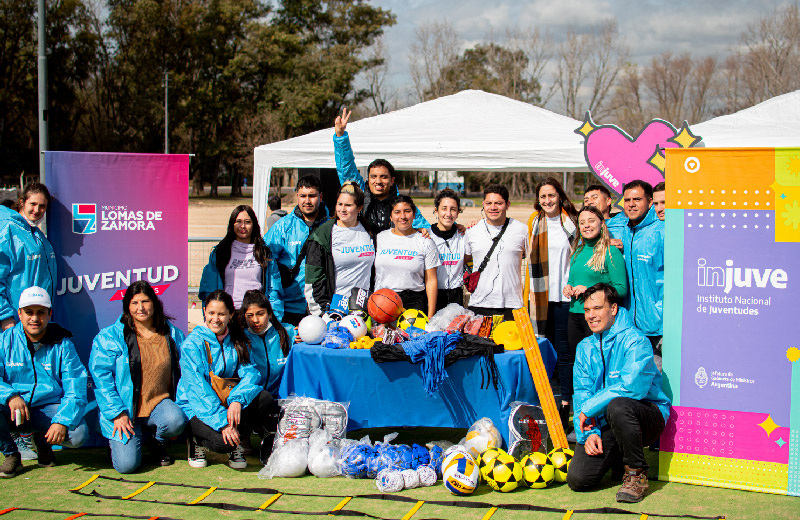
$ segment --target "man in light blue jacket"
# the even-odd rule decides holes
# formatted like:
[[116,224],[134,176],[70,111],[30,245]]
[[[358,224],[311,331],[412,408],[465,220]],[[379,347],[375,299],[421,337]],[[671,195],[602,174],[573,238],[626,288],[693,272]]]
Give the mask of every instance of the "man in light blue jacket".
[[0,477],[13,478],[22,467],[21,456],[10,432],[33,432],[38,451],[38,465],[45,467],[56,466],[52,448],[55,444],[71,447],[80,447],[87,438],[88,428],[83,419],[87,402],[87,373],[74,348],[69,331],[50,321],[52,315],[50,298],[46,290],[39,287],[31,287],[22,292],[19,299],[19,316],[20,322],[0,335],[0,448],[6,457],[0,468]]
[[570,465],[567,481],[572,490],[582,491],[594,488],[609,469],[619,472],[624,464],[623,484],[616,496],[618,502],[641,502],[648,487],[647,474],[648,466],[643,454],[643,447],[659,438],[664,429],[670,410],[670,401],[662,390],[662,377],[654,362],[651,345],[645,336],[633,326],[627,311],[619,307],[619,297],[615,289],[608,284],[600,283],[587,289],[584,294],[585,318],[593,334],[578,344],[574,369],[574,426],[578,436],[574,457]]

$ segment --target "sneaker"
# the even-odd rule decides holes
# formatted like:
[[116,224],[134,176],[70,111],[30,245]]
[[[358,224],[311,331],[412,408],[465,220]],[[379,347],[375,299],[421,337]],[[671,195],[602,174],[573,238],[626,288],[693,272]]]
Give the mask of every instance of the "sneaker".
[[642,469],[633,469],[626,466],[622,486],[616,494],[616,498],[617,502],[632,503],[639,503],[644,497],[645,493],[649,486],[646,472]]
[[41,467],[53,467],[57,465],[57,462],[54,454],[52,445],[46,440],[43,433],[37,433],[33,435],[38,454],[38,465]]
[[158,441],[154,437],[150,437],[145,443],[153,456],[157,460],[161,466],[169,466],[173,464],[174,460],[167,451],[166,444]]
[[267,433],[262,440],[260,448],[259,456],[260,462],[264,465],[266,465],[268,460],[271,455],[273,448],[275,437],[275,433]]
[[35,460],[38,458],[38,454],[34,451],[34,447],[32,434],[11,434],[18,448],[18,450],[23,460]]
[[228,464],[231,468],[236,469],[245,469],[247,466],[247,461],[244,454],[244,449],[239,443],[235,448],[230,454]]
[[207,466],[206,452],[206,448],[197,444],[194,438],[190,436],[187,441],[189,453],[188,454],[188,462],[191,467],[198,468],[203,468]]
[[0,467],[0,478],[13,478],[19,470],[23,469],[22,459],[20,453],[13,453],[15,454],[6,455],[3,463]]

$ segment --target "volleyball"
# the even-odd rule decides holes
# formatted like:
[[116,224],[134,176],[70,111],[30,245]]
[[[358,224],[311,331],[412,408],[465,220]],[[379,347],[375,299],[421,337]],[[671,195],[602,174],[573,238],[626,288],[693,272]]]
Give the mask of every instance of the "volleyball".
[[375,323],[381,324],[390,322],[396,319],[403,311],[403,307],[402,300],[396,292],[388,288],[384,288],[376,291],[368,298],[367,311]]
[[337,324],[341,327],[346,328],[353,336],[355,342],[367,334],[367,327],[364,319],[359,316],[354,314],[351,314],[345,317]]
[[312,344],[319,344],[324,337],[327,329],[327,324],[321,317],[310,315],[303,318],[298,325],[298,333],[302,341]]
[[523,480],[523,474],[522,467],[518,461],[506,453],[501,453],[487,464],[485,471],[485,478],[490,487],[497,491],[504,492],[510,492],[517,488]]
[[554,467],[555,475],[555,480],[558,482],[566,482],[569,465],[574,455],[573,450],[566,448],[555,448],[549,453],[549,457]]
[[407,309],[399,317],[397,321],[397,327],[404,330],[410,327],[414,327],[425,330],[428,322],[428,319],[424,312],[416,309]]
[[535,452],[524,456],[521,462],[523,473],[524,482],[530,487],[536,489],[544,488],[550,485],[555,478],[555,469],[549,457],[543,453],[539,452]]
[[443,479],[445,486],[452,494],[461,496],[470,494],[474,492],[478,485],[479,474],[477,465],[469,454],[459,452],[455,452],[445,459],[442,466]]

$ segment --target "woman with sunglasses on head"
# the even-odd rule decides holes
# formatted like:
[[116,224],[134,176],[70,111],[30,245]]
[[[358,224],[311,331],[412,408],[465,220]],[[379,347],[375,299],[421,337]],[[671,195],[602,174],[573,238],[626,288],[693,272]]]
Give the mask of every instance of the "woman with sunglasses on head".
[[233,297],[235,309],[240,307],[245,292],[252,289],[261,290],[269,299],[279,319],[283,318],[283,293],[279,271],[270,251],[263,239],[254,210],[249,205],[239,205],[231,212],[226,235],[210,253],[208,263],[203,270],[198,296],[202,302],[212,291],[223,290]]
[[437,269],[437,276],[438,290],[436,308],[437,312],[452,302],[463,306],[463,284],[465,264],[471,261],[471,255],[466,254],[466,239],[463,230],[459,230],[455,220],[462,211],[459,195],[453,190],[448,188],[441,191],[434,200],[434,211],[437,221],[431,228],[431,236],[437,248],[441,264]]
[[182,433],[188,419],[175,401],[177,385],[180,378],[179,354],[184,338],[183,332],[171,323],[171,318],[164,312],[162,303],[148,282],[141,280],[131,284],[125,292],[122,303],[122,316],[112,325],[103,329],[94,339],[89,361],[89,369],[93,378],[102,434],[109,440],[113,466],[119,473],[132,473],[141,465],[142,445],[147,443],[162,467],[174,463],[165,448],[169,440]]
[[233,469],[244,469],[247,465],[240,432],[263,432],[273,408],[273,400],[260,383],[261,377],[250,356],[251,343],[239,323],[233,319],[234,309],[232,296],[218,289],[207,296],[204,303],[205,324],[196,326],[183,344],[181,355],[181,377],[178,387],[178,403],[189,418],[192,434],[189,439],[189,465],[196,468],[207,467],[206,450],[230,454],[228,464]]

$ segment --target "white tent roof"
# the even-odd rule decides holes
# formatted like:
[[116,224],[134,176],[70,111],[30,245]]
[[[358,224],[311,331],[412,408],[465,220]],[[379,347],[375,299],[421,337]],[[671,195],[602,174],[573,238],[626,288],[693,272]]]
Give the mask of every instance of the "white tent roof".
[[[588,171],[583,152],[583,138],[574,132],[583,122],[526,103],[481,91],[469,90],[385,114],[352,122],[347,126],[358,168],[364,168],[377,157],[388,159],[397,170],[451,170],[474,171],[488,170],[533,171]],[[335,168],[332,137],[335,132],[330,128],[287,140],[255,148],[254,208],[260,221],[266,216],[266,196],[271,168],[278,167]]]
[[773,98],[751,107],[732,114],[718,117],[690,127],[693,133],[702,137],[704,145],[708,147],[795,147],[800,146],[800,90]]

